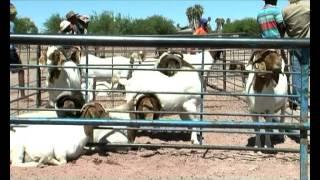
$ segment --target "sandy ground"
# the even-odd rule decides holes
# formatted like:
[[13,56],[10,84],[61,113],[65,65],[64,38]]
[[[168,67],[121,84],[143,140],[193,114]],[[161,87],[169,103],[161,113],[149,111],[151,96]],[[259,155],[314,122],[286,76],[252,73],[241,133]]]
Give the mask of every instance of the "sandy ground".
[[[299,153],[289,153],[265,154],[246,151],[210,150],[207,153],[205,150],[183,149],[155,149],[151,150],[140,148],[141,149],[118,152],[106,152],[105,154],[91,153],[81,156],[78,160],[70,162],[66,165],[60,166],[47,166],[43,168],[26,168],[10,167],[10,179],[108,179],[204,179],[214,179],[243,180],[247,179],[270,180],[277,179],[290,180],[299,179],[300,172],[299,157]],[[243,101],[236,97],[214,96],[205,97],[204,111],[218,113],[247,113],[247,104]],[[204,140],[204,144],[217,145],[250,146],[255,134],[203,133]],[[179,134],[169,133],[154,135],[144,133],[140,133],[136,140],[136,143],[166,144],[190,144],[189,138],[190,134]],[[206,120],[222,120],[231,119],[235,121],[248,121],[249,117],[208,115],[203,117]],[[15,107],[18,108],[24,107],[35,108],[35,95],[27,100],[19,101],[19,103],[11,103],[11,108]],[[299,144],[292,140],[286,137],[284,142],[275,145],[276,148],[292,148],[299,149]],[[119,104],[122,101],[111,103],[100,97],[104,101],[101,101],[106,108]],[[15,74],[11,74],[11,86],[17,83],[17,78]],[[47,93],[42,93],[42,108],[47,101]],[[10,95],[12,100],[18,97],[17,92],[12,91]],[[235,85],[228,85],[226,90],[235,91]],[[35,71],[30,71],[30,76],[29,80],[35,79]],[[286,121],[291,122],[297,122],[292,118],[287,118]],[[221,85],[218,81],[212,82]],[[208,91],[215,91],[209,88]]]

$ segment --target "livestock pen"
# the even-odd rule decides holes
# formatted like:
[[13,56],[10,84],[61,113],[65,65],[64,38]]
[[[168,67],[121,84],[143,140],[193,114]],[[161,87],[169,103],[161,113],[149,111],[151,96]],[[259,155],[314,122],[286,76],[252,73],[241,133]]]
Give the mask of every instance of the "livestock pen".
[[[11,42],[17,44],[25,44],[27,63],[23,65],[29,73],[27,75],[28,82],[26,87],[18,87],[15,85],[9,85],[12,92],[22,89],[29,91],[29,99],[10,99],[10,124],[68,124],[72,125],[89,124],[97,125],[141,127],[136,129],[148,131],[169,131],[173,132],[180,131],[188,132],[190,127],[196,127],[201,128],[202,135],[205,136],[204,141],[209,137],[219,133],[228,134],[225,141],[221,142],[215,142],[212,140],[208,143],[203,143],[199,145],[189,145],[185,143],[149,144],[144,143],[124,144],[108,144],[107,147],[116,147],[123,146],[130,147],[163,148],[219,149],[234,150],[260,150],[274,152],[291,152],[300,153],[300,179],[307,179],[308,175],[308,141],[307,139],[309,127],[308,107],[308,99],[304,99],[300,109],[300,115],[287,110],[286,115],[286,123],[255,123],[248,119],[253,114],[248,114],[246,102],[242,99],[248,94],[241,93],[244,87],[242,77],[243,70],[230,70],[229,65],[235,61],[246,64],[250,56],[252,50],[258,48],[277,48],[282,49],[305,48],[309,48],[309,40],[293,40],[289,39],[279,40],[270,40],[235,38],[206,38],[184,37],[170,37],[126,36],[120,37],[98,36],[67,36],[45,35],[10,35]],[[40,68],[46,66],[40,66],[37,61],[32,61],[30,55],[30,51],[34,50],[33,58],[39,59],[41,47],[36,45],[55,45],[58,44],[92,46],[106,46],[107,56],[112,56],[119,54],[127,56],[130,52],[143,49],[147,51],[147,56],[153,56],[155,48],[151,47],[188,48],[196,47],[200,49],[208,48],[213,49],[224,49],[223,58],[215,62],[207,75],[208,79],[207,83],[203,85],[204,79],[202,80],[201,100],[201,109],[196,114],[200,115],[200,121],[195,122],[189,121],[180,121],[174,116],[159,120],[113,120],[107,119],[85,120],[65,118],[19,118],[15,115],[24,111],[46,111],[50,110],[55,111],[55,109],[48,109],[43,107],[46,101],[46,90],[42,75]],[[294,148],[289,148],[284,145],[282,148],[254,148],[249,146],[244,147],[242,141],[235,145],[227,142],[230,134],[247,139],[249,136],[238,136],[241,134],[255,134],[254,128],[266,129],[264,128],[294,130],[301,130],[297,133],[284,133],[290,135],[299,135],[300,145],[300,150],[295,145]],[[98,95],[97,100],[103,103],[105,107],[109,108],[125,103],[122,93],[126,90],[112,89],[94,90],[86,89],[87,91],[106,92],[111,92],[108,94]],[[158,112],[156,113],[177,114],[181,112]],[[203,78],[204,70],[198,70]],[[301,76],[307,76],[309,75],[301,71]],[[88,54],[92,48],[86,48]],[[286,74],[298,73],[300,72],[289,72]],[[183,92],[174,92],[177,94],[183,94]],[[260,96],[274,96],[266,94]],[[33,76],[29,75],[32,73],[36,74]],[[34,104],[30,103],[32,98]],[[84,81],[88,78],[84,76]],[[288,97],[295,95],[289,94]],[[279,132],[274,134],[283,134]]]

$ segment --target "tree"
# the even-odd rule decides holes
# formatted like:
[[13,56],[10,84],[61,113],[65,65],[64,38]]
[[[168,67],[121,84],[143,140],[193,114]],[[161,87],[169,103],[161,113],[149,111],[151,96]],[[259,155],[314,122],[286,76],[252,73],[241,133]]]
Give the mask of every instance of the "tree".
[[19,17],[15,18],[14,22],[15,26],[15,33],[38,33],[38,29],[34,23],[30,18],[26,17],[18,18]]
[[64,18],[62,17],[58,14],[54,14],[50,16],[49,19],[46,20],[44,24],[46,34],[47,33],[58,33],[58,32],[60,29],[60,24]]
[[226,20],[226,24],[230,24],[231,22],[230,18],[227,18]]
[[237,33],[241,32],[248,33],[246,34],[250,37],[259,37],[260,33],[259,25],[258,24],[255,18],[242,18],[244,19],[234,21],[234,22],[229,23],[225,24],[223,29],[223,33]]
[[91,34],[101,34],[110,35],[115,34],[116,29],[114,26],[114,16],[112,12],[108,11],[104,11],[98,15],[95,11],[94,15],[91,15],[90,17],[90,21],[88,29],[88,32]]
[[216,18],[215,23],[216,21],[217,26],[216,24],[216,32],[222,32],[222,29],[224,25],[225,21],[223,18]]
[[[123,17],[119,12],[116,16],[110,11],[104,11],[100,14],[95,13],[90,16],[90,22],[88,28],[88,34],[109,35],[133,35],[156,34],[169,34],[176,33],[177,30],[175,26],[173,21],[159,15],[155,15],[144,19],[133,19],[129,17]],[[46,29],[46,33],[57,33],[59,30],[59,25],[63,18],[58,14],[54,14],[46,21],[44,25]]]
[[203,15],[204,9],[201,5],[197,4],[192,7],[187,8],[186,13],[186,15],[188,19],[190,28],[196,29],[199,23],[201,16]]

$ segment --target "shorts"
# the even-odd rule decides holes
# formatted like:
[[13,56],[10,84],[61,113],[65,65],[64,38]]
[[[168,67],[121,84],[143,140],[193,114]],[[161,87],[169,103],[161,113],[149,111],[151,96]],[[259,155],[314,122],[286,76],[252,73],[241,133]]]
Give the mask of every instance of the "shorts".
[[23,69],[22,66],[11,66],[11,64],[22,64],[21,60],[17,53],[15,49],[10,49],[10,70],[12,73],[16,73]]

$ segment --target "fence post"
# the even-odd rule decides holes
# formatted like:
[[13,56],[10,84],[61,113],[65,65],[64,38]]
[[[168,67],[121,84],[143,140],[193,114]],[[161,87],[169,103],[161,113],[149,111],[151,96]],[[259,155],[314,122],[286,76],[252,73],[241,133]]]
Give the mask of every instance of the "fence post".
[[[203,83],[205,82],[204,77],[204,73],[205,72],[201,71],[201,94],[202,92],[201,96],[200,111],[201,115],[200,113],[200,121],[204,120],[203,119],[203,113],[202,115],[204,108],[204,98],[203,91],[204,93],[204,88],[206,89],[205,85],[206,87],[207,83]],[[204,49],[202,49],[202,60],[201,69],[204,70]],[[200,131],[200,145],[202,145],[202,131]],[[207,71],[206,76],[208,76],[208,72]],[[202,128],[199,129],[202,130]]]
[[222,58],[223,62],[223,89],[226,93],[226,70],[225,72],[226,68],[226,52],[223,51],[223,60]]
[[89,84],[88,86],[89,81],[88,83],[89,80],[88,67],[89,62],[88,64],[88,46],[85,46],[86,61],[86,74],[85,78],[86,84],[85,99],[86,102],[88,102],[88,90]]
[[[304,48],[303,50],[302,48],[302,57],[306,59],[302,59],[301,68],[301,79],[300,96],[301,100],[300,109],[300,117],[301,123],[304,123],[308,121],[308,96],[309,78],[309,74],[308,65],[310,54],[309,49]],[[308,180],[308,147],[307,130],[300,130],[300,179],[303,180]]]
[[[37,84],[37,88],[41,88],[41,72],[40,67],[37,67],[36,70],[37,75],[36,78]],[[41,105],[41,90],[39,90],[41,89],[37,90],[36,101],[36,107],[40,107]],[[37,45],[37,57],[36,64],[39,65],[39,59],[41,55],[41,46],[39,45]]]

